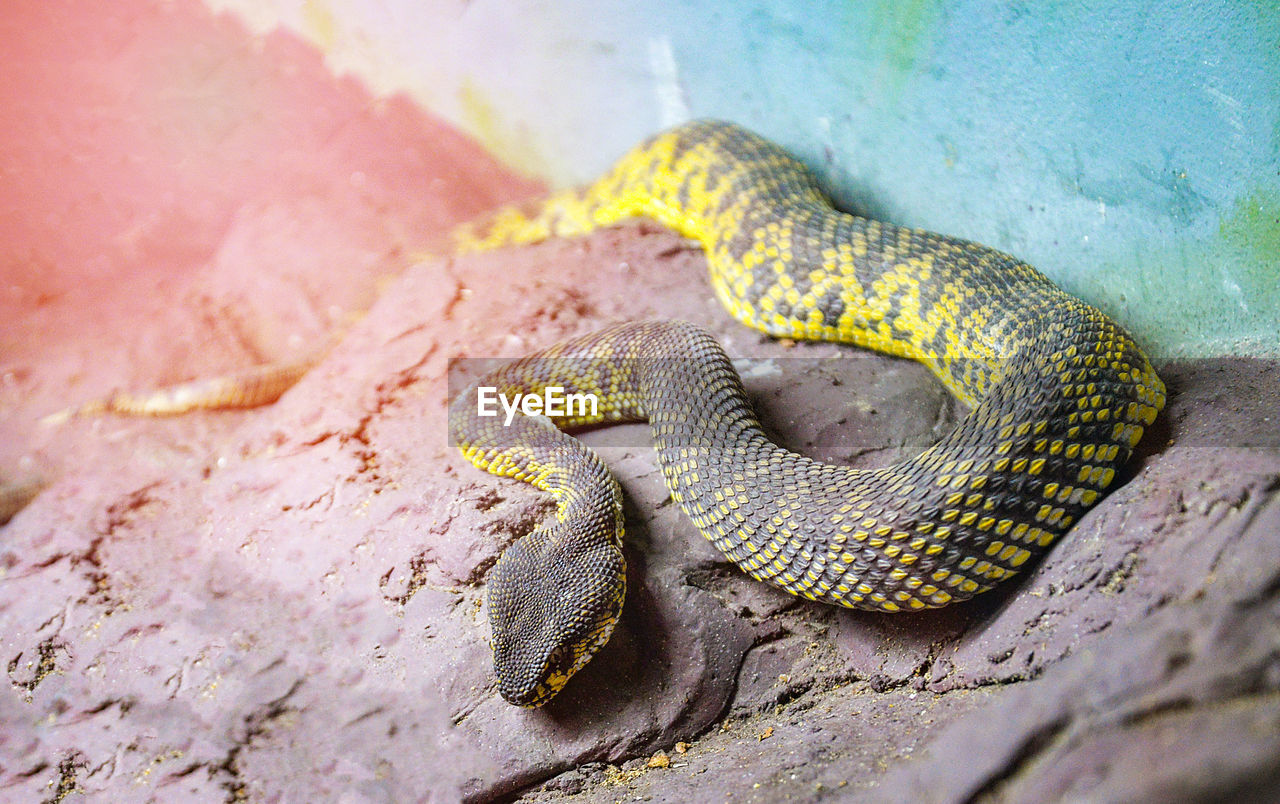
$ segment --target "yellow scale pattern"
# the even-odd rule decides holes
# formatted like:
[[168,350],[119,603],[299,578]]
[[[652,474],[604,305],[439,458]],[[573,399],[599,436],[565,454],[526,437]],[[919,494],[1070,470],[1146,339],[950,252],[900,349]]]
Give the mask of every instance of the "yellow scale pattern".
[[[486,249],[580,234],[636,216],[649,216],[698,241],[707,255],[712,285],[724,306],[745,325],[776,336],[847,342],[921,361],[972,411],[951,434],[920,456],[874,472],[821,464],[773,445],[762,430],[728,358],[708,333],[682,321],[626,324],[557,345],[480,380],[508,391],[540,393],[552,384],[601,397],[599,416],[556,421],[562,427],[625,420],[649,420],[665,479],[674,498],[705,536],[748,574],[806,599],[891,612],[944,605],[985,590],[1042,552],[1101,497],[1165,402],[1164,386],[1135,342],[1107,316],[1062,291],[1029,265],[985,246],[835,211],[805,167],[772,144],[733,124],[700,120],[649,139],[590,187],[555,194],[532,207],[505,209],[456,233],[459,251]],[[565,595],[565,581],[620,570],[621,517],[616,486],[591,452],[555,428],[522,417],[510,429],[476,417],[473,391],[460,395],[451,408],[451,434],[469,460],[488,471],[527,480],[555,494],[559,503],[557,524],[573,551],[590,552],[583,544],[609,544],[611,549],[577,565],[507,560],[525,539],[502,555],[490,584],[490,616],[495,636],[495,663],[504,697],[522,705],[541,705],[607,640],[625,591],[620,585]],[[546,621],[538,632],[525,622],[535,615]],[[546,541],[541,529],[525,538]]]

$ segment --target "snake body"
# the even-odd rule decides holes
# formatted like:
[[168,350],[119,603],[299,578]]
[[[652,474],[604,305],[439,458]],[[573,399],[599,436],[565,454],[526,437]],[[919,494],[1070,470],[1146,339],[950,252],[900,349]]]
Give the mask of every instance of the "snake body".
[[1039,272],[1014,257],[975,243],[842,213],[833,207],[803,165],[767,141],[733,124],[698,120],[654,137],[624,156],[610,172],[589,187],[556,193],[534,207],[508,208],[458,234],[459,250],[492,248],[582,233],[636,216],[652,217],[700,243],[708,258],[712,286],[721,302],[743,324],[773,335],[847,342],[921,361],[972,411],[949,435],[917,457],[875,471],[823,464],[773,445],[761,427],[729,359],[711,335],[690,323],[627,323],[556,345],[490,374],[453,401],[450,434],[469,461],[490,472],[526,480],[557,498],[556,523],[532,532],[503,553],[489,580],[489,607],[499,691],[510,702],[532,707],[547,702],[610,636],[625,593],[620,490],[599,459],[578,441],[540,420],[518,415],[508,428],[501,419],[476,417],[476,387],[539,393],[552,386],[599,397],[596,414],[556,420],[561,427],[625,420],[649,420],[665,483],[698,530],[747,574],[799,596],[845,606],[893,612],[939,606],[981,593],[1043,552],[1101,498],[1164,403],[1164,387],[1134,339],[1101,312],[1064,292]]

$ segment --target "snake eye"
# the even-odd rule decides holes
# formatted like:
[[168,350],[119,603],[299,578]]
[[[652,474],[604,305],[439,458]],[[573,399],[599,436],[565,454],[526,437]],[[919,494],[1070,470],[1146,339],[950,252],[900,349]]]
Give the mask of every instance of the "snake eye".
[[572,668],[574,657],[573,652],[567,645],[559,644],[549,654],[546,663],[546,676],[567,674]]

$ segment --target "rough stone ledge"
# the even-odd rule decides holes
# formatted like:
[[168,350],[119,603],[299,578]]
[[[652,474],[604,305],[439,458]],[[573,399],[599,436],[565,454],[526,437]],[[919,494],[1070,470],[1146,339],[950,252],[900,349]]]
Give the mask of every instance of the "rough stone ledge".
[[[355,796],[359,800],[527,798],[540,801],[696,797],[710,790],[744,800],[913,799],[1141,798],[1174,789],[1227,793],[1260,789],[1274,780],[1277,668],[1276,533],[1280,532],[1280,455],[1271,450],[1182,446],[1185,428],[1214,414],[1194,372],[1169,375],[1180,391],[1133,475],[1025,577],[961,607],[895,618],[800,603],[742,577],[699,538],[668,498],[649,451],[627,427],[588,433],[627,491],[631,596],[614,640],[550,707],[536,713],[506,706],[493,692],[483,602],[485,577],[499,551],[549,512],[537,491],[472,470],[446,444],[443,417],[450,357],[517,353],[623,318],[684,317],[711,327],[735,353],[772,369],[750,373],[747,386],[782,442],[867,466],[916,450],[957,415],[920,367],[887,358],[849,359],[834,345],[782,345],[743,330],[720,314],[702,277],[701,257],[672,236],[640,225],[521,250],[418,264],[397,281],[329,357],[273,407],[241,417],[215,451],[193,460],[179,445],[121,471],[98,459],[58,479],[3,530],[3,650],[12,690],[0,706],[6,762],[0,788],[38,800],[63,784],[128,800]],[[926,407],[907,431],[889,411],[905,396]],[[1170,740],[1188,743],[1179,763],[1152,764]],[[1274,410],[1275,386],[1258,385],[1253,410]],[[112,420],[111,428],[146,430],[153,424]]]

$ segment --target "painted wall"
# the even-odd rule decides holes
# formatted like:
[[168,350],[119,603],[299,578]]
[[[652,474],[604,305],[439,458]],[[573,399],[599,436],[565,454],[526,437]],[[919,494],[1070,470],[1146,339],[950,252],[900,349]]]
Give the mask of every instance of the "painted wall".
[[976,239],[1026,258],[1071,291],[1112,313],[1155,351],[1165,355],[1280,354],[1280,8],[1269,0],[1198,0],[1194,2],[1015,2],[912,0],[717,3],[686,0],[626,4],[615,0],[306,0],[206,0],[212,7],[234,11],[261,31],[282,24],[316,42],[336,71],[356,73],[378,92],[402,91],[469,132],[514,167],[560,184],[588,180],[644,135],[694,115],[734,119],[783,144],[812,165],[844,205],[894,221]]

